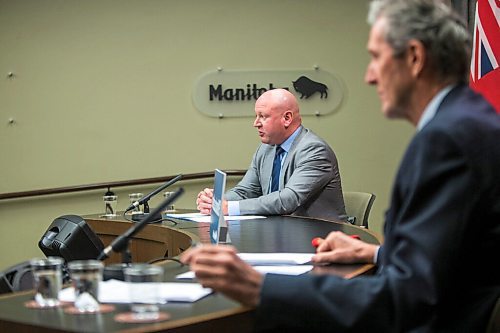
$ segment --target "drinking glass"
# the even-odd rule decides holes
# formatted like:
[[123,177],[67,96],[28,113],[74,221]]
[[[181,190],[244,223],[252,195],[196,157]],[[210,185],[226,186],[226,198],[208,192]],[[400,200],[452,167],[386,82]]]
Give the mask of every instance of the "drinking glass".
[[106,195],[102,197],[105,205],[105,210],[104,217],[112,217],[117,216],[116,212],[117,206],[117,196],[115,195]]
[[[130,193],[129,196],[130,204],[133,204],[134,202],[138,201],[144,196],[143,193]],[[131,214],[138,214],[142,213],[142,211],[140,205],[136,207],[135,207],[131,210],[130,211]]]
[[59,290],[60,292],[62,285],[62,267],[64,260],[58,257],[50,257],[46,258],[35,258],[29,261],[33,275],[33,281],[35,292],[35,297],[34,297],[36,304],[40,307],[55,307],[61,304],[58,299]]
[[[171,212],[175,212],[175,207],[173,203],[166,207],[164,212],[170,213]],[[163,195],[165,200],[175,193],[176,192],[167,191],[166,193],[165,191]]]
[[124,270],[125,281],[129,282],[129,293],[131,304],[132,318],[140,321],[149,320],[155,320],[159,318],[159,303],[161,302],[160,291],[160,284],[163,280],[163,268],[157,265],[145,264],[133,264]]
[[88,313],[99,312],[100,307],[98,299],[99,288],[99,284],[102,280],[103,272],[103,262],[96,260],[78,260],[76,261],[69,262],[68,267],[75,292],[75,298],[74,307],[81,313]]

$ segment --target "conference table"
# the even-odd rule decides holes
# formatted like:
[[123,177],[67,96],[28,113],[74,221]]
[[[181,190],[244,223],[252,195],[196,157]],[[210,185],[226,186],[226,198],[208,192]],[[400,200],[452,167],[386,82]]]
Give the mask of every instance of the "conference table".
[[[33,291],[25,291],[0,296],[0,332],[186,332],[205,332],[215,330],[219,332],[251,332],[253,328],[254,309],[239,304],[218,293],[213,293],[193,303],[172,302],[161,305],[161,310],[170,314],[170,320],[153,323],[132,324],[128,323],[120,323],[114,320],[116,314],[129,311],[129,304],[113,304],[115,310],[108,313],[86,314],[66,314],[64,308],[44,309],[27,309],[25,303],[33,298]],[[364,241],[378,245],[381,241],[380,236],[368,230],[347,223],[293,216],[270,216],[266,218],[228,221],[228,227],[232,245],[242,252],[259,252],[268,253],[281,252],[314,253],[311,243],[313,237],[325,237],[330,231],[341,231],[350,235],[357,235]],[[165,267],[164,280],[170,282],[186,282],[175,279],[178,274],[188,271],[190,269],[169,258],[175,257],[194,244],[210,242],[209,233],[209,223],[201,223],[172,218],[167,218],[158,223],[149,224],[132,239],[129,246],[133,262],[154,262]],[[121,216],[113,218],[103,218],[96,214],[83,217],[105,245],[130,228],[134,223]],[[363,264],[333,264],[314,267],[308,274],[330,274],[348,278],[352,278],[373,272],[373,265]],[[111,268],[121,261],[121,254],[113,254],[104,263]]]

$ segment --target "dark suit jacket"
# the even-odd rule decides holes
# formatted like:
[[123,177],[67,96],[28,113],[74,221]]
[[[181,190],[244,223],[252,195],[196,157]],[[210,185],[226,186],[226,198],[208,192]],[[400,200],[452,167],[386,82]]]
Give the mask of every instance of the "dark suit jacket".
[[250,166],[243,179],[232,189],[225,194],[225,199],[239,201],[241,215],[279,215],[290,214],[320,218],[333,219],[345,219],[345,210],[340,175],[335,154],[328,144],[308,129],[301,127],[300,132],[295,139],[283,163],[280,179],[280,190],[268,194],[276,145],[261,144],[254,155]]
[[498,267],[500,254],[500,116],[480,97],[463,85],[453,89],[444,99],[435,116],[412,140],[404,157],[395,181],[390,207],[387,213],[384,233],[385,241],[379,253],[379,269],[376,275],[346,280],[332,276],[279,277],[275,275],[266,275],[261,295],[261,304],[257,312],[257,330],[265,330],[335,332],[484,332],[495,301],[500,295],[500,276]]

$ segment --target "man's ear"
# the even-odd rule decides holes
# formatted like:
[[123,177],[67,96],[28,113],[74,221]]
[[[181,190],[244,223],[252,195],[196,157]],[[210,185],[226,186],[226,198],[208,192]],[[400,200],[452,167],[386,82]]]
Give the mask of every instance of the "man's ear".
[[293,115],[292,111],[285,111],[285,113],[283,115],[283,119],[285,128],[288,128],[292,122],[293,120]]
[[418,40],[413,39],[408,42],[408,46],[406,54],[406,59],[408,67],[409,66],[411,73],[414,77],[419,77],[422,73],[424,69],[426,62],[426,50],[422,42]]

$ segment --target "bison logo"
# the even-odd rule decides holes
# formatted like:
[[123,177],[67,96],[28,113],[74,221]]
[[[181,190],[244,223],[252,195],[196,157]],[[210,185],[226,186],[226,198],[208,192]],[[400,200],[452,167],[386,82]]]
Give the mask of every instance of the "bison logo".
[[317,92],[321,93],[320,98],[322,99],[328,97],[328,87],[324,84],[314,81],[305,76],[300,76],[296,81],[292,81],[294,88],[297,92],[301,94],[300,99],[304,98],[308,98]]

